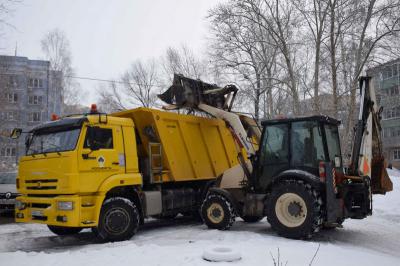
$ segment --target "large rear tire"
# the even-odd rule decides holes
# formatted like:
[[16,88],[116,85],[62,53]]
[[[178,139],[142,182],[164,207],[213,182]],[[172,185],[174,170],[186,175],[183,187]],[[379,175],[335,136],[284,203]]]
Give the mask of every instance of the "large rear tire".
[[49,230],[55,234],[61,236],[71,235],[78,234],[84,228],[74,227],[70,227],[56,226],[48,225]]
[[212,193],[207,195],[201,207],[201,215],[204,222],[209,228],[222,230],[226,230],[230,228],[233,224],[235,220],[234,210],[231,203],[224,196],[217,194]]
[[306,239],[311,238],[313,234],[319,230],[322,224],[322,200],[318,192],[310,185],[300,180],[285,180],[273,186],[272,192],[268,200],[267,207],[267,215],[268,221],[273,229],[278,232],[279,235],[289,238],[300,239]]
[[138,210],[135,204],[129,200],[125,198],[119,197],[111,198],[104,201],[101,211],[98,226],[93,231],[101,241],[107,242],[122,241],[130,239],[136,232],[139,226],[140,219]]

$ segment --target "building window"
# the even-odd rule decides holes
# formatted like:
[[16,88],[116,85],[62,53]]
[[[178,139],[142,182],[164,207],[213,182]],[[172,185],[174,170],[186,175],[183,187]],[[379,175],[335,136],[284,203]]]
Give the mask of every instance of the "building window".
[[17,103],[18,99],[18,94],[16,93],[5,93],[4,96],[5,100],[10,103]]
[[400,118],[400,106],[398,106],[396,107],[390,108],[385,110],[384,113],[384,119]]
[[393,151],[393,159],[396,160],[400,160],[400,149],[397,149]]
[[0,150],[0,156],[5,157],[11,157],[16,156],[16,148],[14,147],[2,147]]
[[399,88],[397,86],[393,86],[393,87],[387,89],[387,95],[390,96],[394,96],[399,95]]
[[4,121],[14,121],[18,120],[18,113],[15,111],[4,111],[6,112],[1,112],[1,119]]
[[11,75],[9,76],[8,85],[11,86],[17,86],[17,76]]
[[393,66],[393,76],[396,76],[394,77],[398,76],[399,72],[398,71],[398,66],[400,65],[396,64],[394,65]]
[[34,105],[38,105],[42,104],[42,96],[38,96],[34,95],[36,96],[29,96],[28,100],[28,104]]
[[29,81],[28,87],[35,88],[43,88],[43,81],[42,79],[30,78]]
[[400,137],[400,126],[396,126],[398,127],[392,127],[384,128],[382,134],[383,138]]
[[33,113],[29,113],[29,116],[28,121],[31,122],[40,122],[41,120],[41,113],[39,112],[31,112]]

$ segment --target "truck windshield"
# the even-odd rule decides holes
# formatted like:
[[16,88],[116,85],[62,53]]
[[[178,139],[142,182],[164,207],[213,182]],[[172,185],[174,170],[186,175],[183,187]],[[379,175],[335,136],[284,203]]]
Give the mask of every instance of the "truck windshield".
[[328,149],[329,157],[330,161],[334,162],[336,156],[340,158],[340,165],[342,164],[341,159],[340,140],[337,126],[333,125],[326,124],[325,127],[326,138]]
[[56,132],[46,132],[34,133],[30,139],[27,143],[27,149],[26,154],[29,155],[54,152],[69,151],[75,149],[76,144],[80,134],[80,128],[76,128],[76,129],[60,131]]

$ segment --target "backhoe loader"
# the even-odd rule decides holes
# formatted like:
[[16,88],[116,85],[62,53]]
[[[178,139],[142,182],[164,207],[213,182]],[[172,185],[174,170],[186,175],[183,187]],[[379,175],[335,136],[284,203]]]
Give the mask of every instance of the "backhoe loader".
[[362,219],[372,214],[372,194],[384,194],[392,189],[392,184],[387,174],[382,153],[380,118],[381,109],[376,105],[374,88],[370,77],[359,77],[360,105],[358,120],[356,125],[352,150],[351,164],[346,168],[343,164],[342,153],[338,128],[340,121],[324,115],[275,119],[262,121],[260,130],[256,124],[244,125],[240,114],[232,111],[232,105],[238,90],[233,84],[223,87],[184,77],[180,75],[175,75],[173,85],[164,93],[158,96],[168,104],[165,109],[177,109],[184,108],[200,111],[224,120],[229,127],[236,141],[238,164],[222,173],[213,187],[209,189],[201,207],[201,217],[209,228],[225,230],[230,228],[238,215],[246,222],[257,222],[266,216],[272,228],[285,238],[306,239],[324,227],[340,227],[346,218]]

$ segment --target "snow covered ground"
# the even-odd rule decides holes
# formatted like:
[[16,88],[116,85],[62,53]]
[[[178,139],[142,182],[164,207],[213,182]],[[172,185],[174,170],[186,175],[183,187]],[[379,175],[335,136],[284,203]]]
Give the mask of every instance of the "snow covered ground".
[[[32,266],[41,265],[97,265],[206,265],[274,265],[271,255],[277,260],[279,251],[280,261],[289,265],[308,265],[317,249],[320,246],[312,265],[400,265],[400,213],[398,209],[400,205],[400,171],[388,170],[394,185],[394,191],[389,193],[385,196],[374,196],[374,215],[363,220],[347,220],[344,224],[344,229],[324,230],[310,241],[291,240],[279,237],[270,228],[269,224],[265,220],[256,224],[245,224],[240,221],[236,222],[230,231],[208,230],[205,225],[197,224],[182,218],[175,223],[154,221],[149,223],[130,240],[117,243],[98,244],[92,241],[90,230],[73,237],[57,237],[47,230],[46,226],[29,224],[15,224],[0,216],[0,261],[0,265],[28,265]],[[215,263],[204,261],[201,257],[204,250],[215,245],[228,246],[240,251],[243,257],[240,261],[229,263]]]

